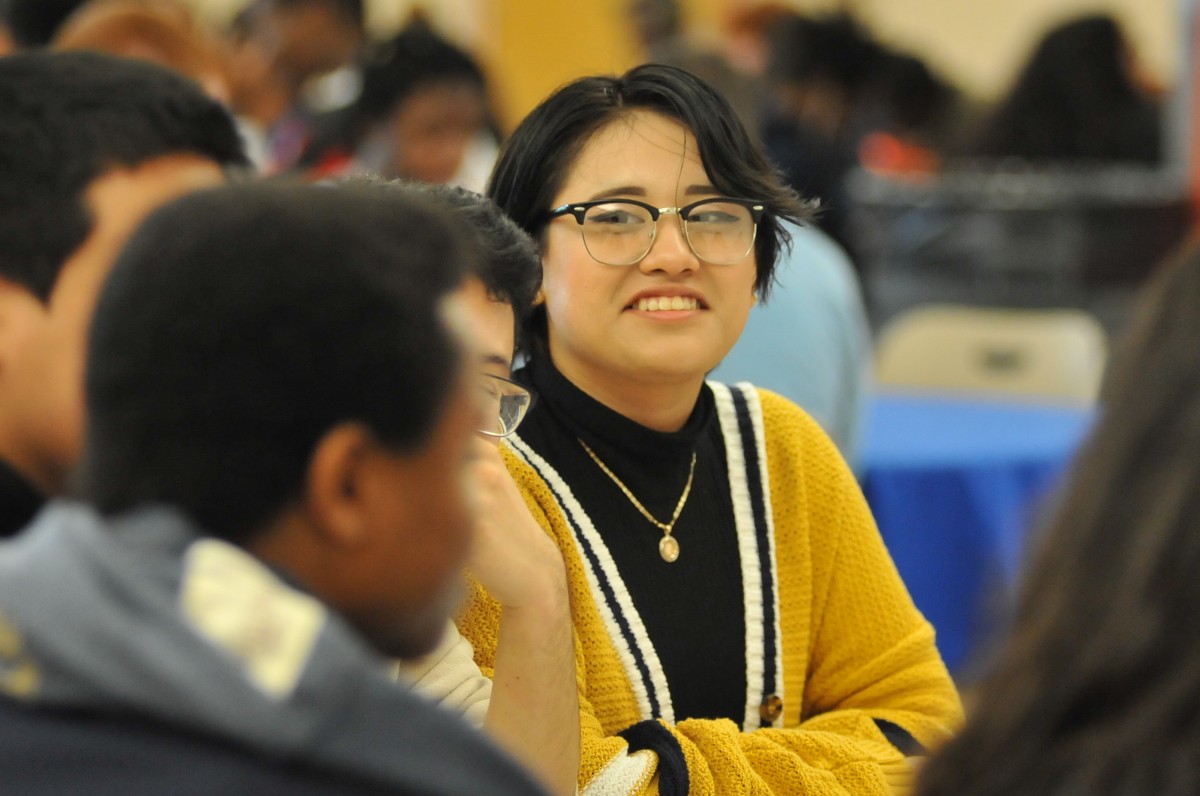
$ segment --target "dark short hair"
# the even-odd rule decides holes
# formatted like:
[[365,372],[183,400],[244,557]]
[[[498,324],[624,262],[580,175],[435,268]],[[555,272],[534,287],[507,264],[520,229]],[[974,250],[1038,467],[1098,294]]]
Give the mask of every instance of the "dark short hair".
[[88,424],[78,490],[103,513],[112,514],[153,502],[177,506],[213,535],[242,544],[302,493],[312,451],[329,429],[346,422],[362,422],[384,444],[399,452],[417,450],[426,443],[456,382],[462,355],[440,312],[440,298],[457,287],[476,253],[443,208],[411,196],[348,188],[242,184],[192,194],[157,210],[131,239],[102,291],[90,333],[86,385]]
[[482,282],[491,298],[509,304],[513,309],[518,347],[523,322],[533,309],[533,301],[541,280],[541,262],[537,246],[533,239],[510,218],[490,199],[476,192],[456,186],[409,182],[400,184],[450,206],[461,227],[471,231],[481,252],[481,267],[476,275]]
[[132,168],[165,155],[191,153],[226,166],[246,165],[241,139],[228,112],[188,79],[156,65],[92,52],[18,54],[0,60],[0,202],[0,277],[24,286],[46,301],[66,260],[90,236],[93,220],[86,202],[86,190],[95,179],[116,168]]
[[856,19],[845,13],[812,17],[796,13],[784,16],[772,25],[768,34],[767,79],[774,84],[792,84],[803,85],[820,81],[833,85],[850,97],[856,96],[866,85],[875,72],[885,51]]
[[472,84],[484,93],[486,89],[486,80],[481,68],[470,55],[436,33],[424,21],[410,24],[391,39],[374,47],[366,56],[363,68],[362,89],[356,104],[357,121],[362,126],[384,119],[420,88],[447,82]]
[[[717,190],[729,195],[765,201],[766,209],[755,244],[757,264],[756,290],[762,298],[769,292],[780,247],[790,240],[779,219],[802,221],[812,212],[781,180],[724,96],[698,77],[673,66],[650,64],[635,68],[621,76],[597,76],[581,78],[555,91],[522,121],[503,147],[488,186],[488,195],[525,230],[540,240],[547,224],[547,214],[573,163],[591,136],[606,124],[638,110],[653,111],[675,120],[695,134],[702,163]],[[544,311],[533,313],[526,329],[537,339],[544,339]]]
[[0,9],[4,14],[4,19],[17,44],[26,48],[42,47],[48,45],[64,21],[78,8],[84,4],[85,0],[10,0],[0,4]]

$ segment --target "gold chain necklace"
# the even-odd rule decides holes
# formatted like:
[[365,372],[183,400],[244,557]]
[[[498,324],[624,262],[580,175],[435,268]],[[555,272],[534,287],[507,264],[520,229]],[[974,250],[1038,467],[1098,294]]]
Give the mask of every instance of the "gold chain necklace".
[[583,440],[579,439],[581,445],[595,463],[616,485],[644,518],[663,531],[664,535],[659,544],[660,555],[665,562],[672,563],[678,559],[680,552],[679,542],[672,536],[673,529],[687,501],[692,486],[696,462],[696,453],[693,452],[687,481],[669,522],[664,523],[655,518],[637,499],[628,488]]

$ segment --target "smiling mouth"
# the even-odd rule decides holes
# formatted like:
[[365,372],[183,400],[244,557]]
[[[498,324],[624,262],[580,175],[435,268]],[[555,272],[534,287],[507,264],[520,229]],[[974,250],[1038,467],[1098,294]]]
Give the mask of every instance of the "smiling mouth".
[[653,297],[642,298],[633,303],[629,308],[645,312],[699,310],[702,306],[699,300],[691,297],[676,296]]

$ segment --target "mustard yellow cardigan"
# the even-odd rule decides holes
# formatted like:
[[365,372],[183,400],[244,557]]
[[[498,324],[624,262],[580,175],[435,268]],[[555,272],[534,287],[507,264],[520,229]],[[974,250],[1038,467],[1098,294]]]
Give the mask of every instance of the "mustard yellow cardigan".
[[[746,721],[684,719],[675,723],[653,715],[655,681],[654,655],[615,573],[595,553],[599,536],[550,465],[518,438],[505,451],[506,461],[534,516],[562,549],[571,588],[581,712],[580,793],[784,794],[873,794],[905,790],[909,769],[901,753],[885,739],[876,720],[895,724],[927,748],[940,744],[961,722],[961,704],[935,647],[933,631],[914,606],[882,542],[856,482],[829,439],[802,410],[779,396],[747,386],[713,385],[724,435],[743,559],[754,560],[760,552],[770,561],[769,573],[752,564],[743,567],[747,606],[747,670],[750,683]],[[475,584],[458,626],[473,645],[480,670],[491,676],[499,621],[499,605]],[[755,479],[770,500],[754,505]],[[755,522],[770,529],[755,540]]]

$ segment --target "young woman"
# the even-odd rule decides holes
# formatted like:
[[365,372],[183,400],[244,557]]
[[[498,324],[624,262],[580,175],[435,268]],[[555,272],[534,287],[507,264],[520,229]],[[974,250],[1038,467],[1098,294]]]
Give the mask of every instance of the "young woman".
[[[540,241],[544,274],[532,321],[529,363],[520,374],[540,400],[510,444],[509,467],[542,525],[555,537],[564,556],[572,591],[582,722],[582,792],[745,793],[883,793],[907,776],[906,757],[942,740],[961,717],[957,695],[934,646],[932,630],[915,609],[888,558],[857,485],[828,438],[801,410],[781,398],[749,387],[706,383],[705,377],[737,340],[754,300],[766,294],[783,236],[779,219],[800,219],[807,211],[778,181],[724,99],[700,80],[670,66],[644,66],[620,78],[585,78],[560,89],[523,121],[502,153],[489,190],[500,206]],[[491,669],[498,615],[494,601],[477,591],[461,624],[485,673]]]

